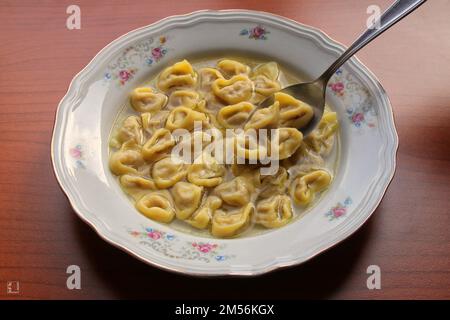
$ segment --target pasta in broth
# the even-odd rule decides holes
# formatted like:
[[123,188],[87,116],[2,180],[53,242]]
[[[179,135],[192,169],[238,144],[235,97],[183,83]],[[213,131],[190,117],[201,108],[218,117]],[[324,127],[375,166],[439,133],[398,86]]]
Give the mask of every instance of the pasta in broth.
[[[338,123],[336,114],[327,106],[319,127],[306,138],[296,129],[307,125],[314,115],[311,107],[293,97],[277,91],[290,83],[299,81],[274,62],[264,62],[241,58],[199,60],[193,63],[185,59],[165,68],[158,76],[130,92],[129,104],[115,123],[110,140],[110,169],[118,178],[118,182],[140,213],[150,219],[163,223],[171,223],[174,227],[185,231],[226,238],[240,236],[284,226],[310,208],[332,182],[338,153],[336,134]],[[251,145],[257,137],[237,136],[227,137],[227,142],[236,152],[231,163],[220,162],[214,155],[204,151],[197,153],[191,163],[179,161],[171,155],[172,150],[185,143],[194,151],[194,138],[199,137],[203,149],[213,142],[213,138],[209,133],[196,131],[194,123],[201,123],[203,130],[214,128],[224,132],[228,129],[241,130],[245,133],[261,129],[273,130],[266,146]],[[268,165],[261,160],[276,153],[279,164],[278,170],[269,175],[262,175],[260,169]],[[257,104],[274,93],[274,105],[254,111]],[[188,139],[179,140],[175,134],[178,129],[190,131]],[[246,163],[238,163],[240,155]],[[247,163],[252,158],[257,160],[253,163]]]

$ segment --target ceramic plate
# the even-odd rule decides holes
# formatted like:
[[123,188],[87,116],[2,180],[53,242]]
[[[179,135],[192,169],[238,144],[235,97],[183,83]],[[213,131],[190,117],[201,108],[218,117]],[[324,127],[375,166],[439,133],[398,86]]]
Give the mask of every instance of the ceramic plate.
[[132,31],[109,44],[74,78],[66,95],[59,104],[52,140],[52,158],[57,179],[79,217],[95,229],[101,238],[147,263],[167,270],[194,275],[257,275],[282,267],[300,264],[340,242],[356,231],[372,214],[381,200],[394,173],[398,141],[391,107],[385,92],[373,74],[355,58],[338,70],[328,84],[327,101],[337,111],[340,123],[339,138],[339,163],[333,183],[317,204],[309,210],[305,216],[282,228],[255,236],[233,239],[211,239],[177,231],[166,225],[152,221],[138,213],[122,191],[108,167],[108,137],[116,116],[126,100],[130,90],[156,74],[163,68],[180,59],[217,52],[226,56],[228,52],[262,55],[312,79],[320,75],[345,48],[320,31],[285,18],[262,12],[235,10],[221,11],[202,11],[180,16],[169,17],[149,26]]

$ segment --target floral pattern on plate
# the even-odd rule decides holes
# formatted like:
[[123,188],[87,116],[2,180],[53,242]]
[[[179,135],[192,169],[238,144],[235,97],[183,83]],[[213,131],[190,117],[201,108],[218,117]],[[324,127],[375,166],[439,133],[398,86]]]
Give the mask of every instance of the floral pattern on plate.
[[165,45],[167,41],[167,36],[160,36],[156,42],[153,37],[140,42],[135,45],[128,47],[114,60],[109,64],[107,69],[104,74],[104,80],[107,82],[111,81],[116,81],[118,84],[123,85],[133,78],[143,65],[148,67],[153,65],[161,60],[167,53],[169,49]]
[[244,36],[248,36],[249,39],[260,40],[267,40],[267,36],[270,32],[264,27],[260,25],[250,28],[245,28],[240,31],[239,35]]
[[351,74],[341,68],[337,70],[334,76],[329,80],[328,87],[330,88],[334,95],[341,99],[346,108],[345,110],[346,116],[356,128],[361,128],[365,127],[372,128],[376,127],[377,123],[377,113],[375,109],[373,98],[368,90]]
[[227,255],[223,254],[223,250],[226,248],[226,244],[219,244],[211,242],[197,242],[183,241],[175,235],[149,227],[144,227],[142,231],[129,230],[128,233],[135,238],[140,239],[140,244],[149,247],[165,256],[176,259],[195,260],[207,263],[214,261],[220,262],[236,257],[233,255]]
[[344,203],[339,202],[327,212],[325,214],[326,218],[327,216],[330,222],[331,221],[345,216],[347,212],[348,207],[352,204],[352,200],[351,197],[347,197],[343,202]]

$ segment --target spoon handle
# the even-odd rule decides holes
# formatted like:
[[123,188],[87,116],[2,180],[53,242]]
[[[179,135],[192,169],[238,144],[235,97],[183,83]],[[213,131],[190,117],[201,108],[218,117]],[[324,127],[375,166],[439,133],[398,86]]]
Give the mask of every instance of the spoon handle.
[[345,62],[358,51],[382,33],[396,23],[423,4],[427,0],[397,0],[381,15],[380,19],[376,22],[372,28],[368,28],[327,70],[319,77],[325,86],[330,78],[338,69]]

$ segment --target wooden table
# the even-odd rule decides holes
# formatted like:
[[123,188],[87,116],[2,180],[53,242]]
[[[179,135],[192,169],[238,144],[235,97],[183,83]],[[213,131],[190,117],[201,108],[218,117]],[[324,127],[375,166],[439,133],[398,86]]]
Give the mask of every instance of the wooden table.
[[[429,1],[424,6],[367,47],[357,56],[380,78],[392,101],[400,142],[396,174],[381,204],[367,224],[342,244],[305,264],[256,278],[240,279],[196,279],[164,272],[142,263],[104,242],[76,216],[58,185],[53,174],[50,159],[50,141],[56,106],[65,93],[70,81],[102,47],[129,30],[149,24],[167,16],[202,9],[244,8],[273,12],[322,29],[338,41],[349,45],[365,26],[367,6],[374,3],[384,8],[392,1],[357,0],[309,1],[287,0],[280,1],[232,0],[213,1],[199,0],[167,1],[73,1],[14,1],[0,0],[0,9],[0,298],[38,298],[42,299],[105,298],[366,298],[409,299],[450,298],[450,86],[450,0]],[[80,265],[82,272],[82,290],[66,289],[66,267],[72,264]],[[66,7],[74,2],[81,7],[81,30],[66,30]],[[368,290],[366,286],[366,268],[370,265],[379,265],[382,273],[382,290]],[[20,293],[16,295],[6,294],[6,282],[12,280],[20,281]]]

